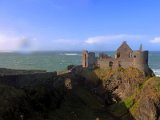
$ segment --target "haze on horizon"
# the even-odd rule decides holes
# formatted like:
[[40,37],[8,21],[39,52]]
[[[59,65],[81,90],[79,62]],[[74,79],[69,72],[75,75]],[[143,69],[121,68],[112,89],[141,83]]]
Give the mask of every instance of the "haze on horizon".
[[153,51],[160,51],[160,23],[159,25],[160,17],[160,1],[158,0],[150,1],[152,0],[103,0],[99,1],[93,0],[0,0],[0,51],[39,51],[70,50],[81,50],[85,49],[99,51],[110,50],[108,51],[114,50],[120,45],[123,40],[127,41],[130,46],[134,49],[138,49],[140,44],[142,43],[145,49]]

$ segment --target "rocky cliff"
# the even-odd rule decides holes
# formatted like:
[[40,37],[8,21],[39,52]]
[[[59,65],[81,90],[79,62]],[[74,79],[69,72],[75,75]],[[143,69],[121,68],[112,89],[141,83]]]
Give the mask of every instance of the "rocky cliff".
[[79,68],[75,69],[70,73],[58,76],[53,79],[53,83],[52,88],[48,88],[42,84],[38,85],[33,88],[15,88],[12,86],[0,85],[0,120],[20,120],[24,119],[29,120],[130,120],[158,120],[160,115],[160,78],[152,76],[146,77],[142,72],[135,68],[129,68],[125,69],[121,68],[115,70],[107,69],[85,69]]
[[[152,76],[145,76],[142,72],[135,68],[130,67],[130,68],[125,69],[121,68],[115,70],[103,69],[93,69],[95,70],[84,69],[81,73],[81,74],[86,80],[86,85],[97,96],[104,101],[106,113],[109,113],[111,118],[112,119],[129,120],[127,119],[144,120],[158,120],[160,116],[159,112],[160,110],[160,78]],[[151,75],[153,75],[152,70],[150,74]],[[91,85],[92,82],[92,87]]]

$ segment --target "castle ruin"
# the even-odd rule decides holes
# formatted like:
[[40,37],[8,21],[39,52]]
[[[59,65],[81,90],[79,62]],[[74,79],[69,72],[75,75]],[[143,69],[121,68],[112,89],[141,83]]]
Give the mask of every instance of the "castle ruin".
[[145,73],[148,73],[150,69],[148,65],[148,51],[144,51],[141,44],[139,50],[133,51],[129,46],[125,40],[120,47],[117,50],[114,58],[103,53],[99,54],[99,57],[96,57],[94,52],[90,52],[86,51],[86,50],[82,52],[82,66],[85,68],[94,66],[98,66],[98,67],[103,69],[110,68],[112,69],[120,67],[125,68],[132,67],[137,68]]

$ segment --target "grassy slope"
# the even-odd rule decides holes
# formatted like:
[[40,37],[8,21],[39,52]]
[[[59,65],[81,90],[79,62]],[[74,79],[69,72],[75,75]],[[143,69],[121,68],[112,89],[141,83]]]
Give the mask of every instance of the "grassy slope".
[[48,93],[49,91],[42,87],[38,87],[32,90],[29,90],[25,91],[22,89],[18,89],[11,87],[3,85],[0,85],[0,95],[1,93],[0,100],[0,119],[3,120],[11,120],[9,119],[15,120],[19,119],[21,114],[23,113],[25,119],[32,120],[46,120],[44,119],[51,120],[95,120],[96,118],[100,118],[100,120],[112,120],[109,116],[109,115],[103,112],[101,113],[96,112],[99,111],[103,106],[99,100],[97,100],[96,96],[92,95],[88,90],[82,87],[77,87],[76,86],[75,91],[71,91],[66,94],[59,107],[57,107],[57,104],[60,99],[61,98],[58,98],[60,93],[52,93]]
[[106,113],[98,114],[97,111],[101,109],[103,106],[100,101],[98,101],[96,97],[91,94],[90,93],[88,90],[82,87],[79,87],[74,90],[77,92],[72,93],[68,93],[68,95],[66,95],[63,103],[60,108],[55,111],[50,113],[50,118],[56,120],[96,120],[96,118],[100,118],[100,120],[112,120]]

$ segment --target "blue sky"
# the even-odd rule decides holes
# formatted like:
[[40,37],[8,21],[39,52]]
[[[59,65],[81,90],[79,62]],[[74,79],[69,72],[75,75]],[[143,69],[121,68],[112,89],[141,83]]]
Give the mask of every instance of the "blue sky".
[[142,43],[145,49],[154,50],[158,51],[160,48],[160,0],[0,0],[0,51],[37,51],[66,50],[81,50],[85,49],[92,50],[114,50],[120,45],[122,41],[127,41],[133,49],[138,49],[140,44]]

